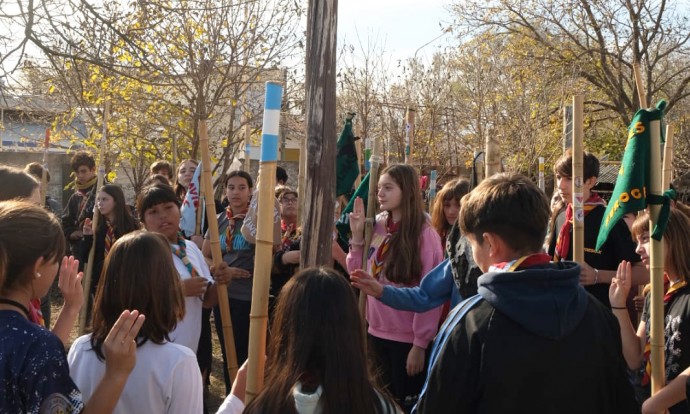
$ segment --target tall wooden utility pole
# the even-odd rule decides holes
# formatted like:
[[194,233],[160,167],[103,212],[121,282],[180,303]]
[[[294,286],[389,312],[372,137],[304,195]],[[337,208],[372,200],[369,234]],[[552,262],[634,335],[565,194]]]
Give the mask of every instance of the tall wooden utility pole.
[[334,220],[335,194],[336,116],[336,40],[338,0],[321,1],[309,0],[308,7],[307,51],[306,68],[306,131],[307,141],[306,164],[306,184],[304,194],[298,195],[306,201],[302,224],[301,267],[321,265],[332,265],[332,256],[331,251]]

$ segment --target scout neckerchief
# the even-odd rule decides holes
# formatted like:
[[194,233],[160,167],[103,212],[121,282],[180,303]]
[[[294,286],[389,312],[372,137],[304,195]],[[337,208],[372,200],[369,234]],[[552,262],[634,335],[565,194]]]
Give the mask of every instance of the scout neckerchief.
[[193,266],[186,253],[186,244],[185,240],[182,236],[182,234],[178,232],[177,239],[177,244],[171,246],[173,253],[180,259],[186,267],[192,277],[196,277],[200,275]]
[[392,219],[392,215],[388,215],[385,226],[387,235],[386,236],[374,255],[372,262],[372,276],[377,280],[383,268],[388,251],[390,246],[390,242],[393,234],[398,231],[400,222],[394,223]]
[[[641,385],[646,387],[650,382],[652,369],[651,368],[651,352],[650,335],[646,335],[646,341],[643,356],[644,360],[643,360],[645,369],[642,380]],[[680,281],[671,285],[664,296],[664,302],[665,314],[668,303],[669,305],[676,293],[687,285],[687,281]],[[665,273],[665,279],[668,279],[668,275]]]
[[[565,221],[560,230],[557,238],[555,252],[553,260],[555,261],[566,260],[570,246],[572,225],[573,223],[573,212],[572,203],[567,206],[565,217]],[[593,192],[588,200],[585,201],[583,207],[585,217],[598,206],[606,206],[606,203],[597,193]]]
[[232,209],[229,205],[226,209],[226,216],[228,220],[228,224],[225,233],[225,246],[221,242],[221,249],[224,252],[228,252],[232,250],[233,246],[233,241],[236,225],[236,220],[243,220],[246,216],[249,206],[247,205],[242,212],[236,215],[233,213]]
[[87,190],[97,183],[97,176],[94,176],[94,177],[82,185],[79,181],[75,180],[75,188],[83,194],[85,194],[88,192]]
[[40,299],[32,299],[29,303],[29,313],[28,317],[30,321],[40,326],[45,327],[45,321],[42,314],[41,310],[41,306]]
[[114,226],[112,226],[108,220],[105,220],[106,230],[106,232],[104,242],[104,256],[105,258],[108,254],[112,246],[115,241],[115,235]]
[[298,233],[295,222],[288,224],[281,220],[281,230],[282,234],[281,241],[281,249],[286,250],[292,243],[297,237]]
[[517,259],[507,262],[498,263],[490,266],[488,272],[511,272],[522,269],[531,267],[537,265],[544,265],[549,263],[552,259],[546,254],[543,253],[533,254],[534,255],[523,256]]

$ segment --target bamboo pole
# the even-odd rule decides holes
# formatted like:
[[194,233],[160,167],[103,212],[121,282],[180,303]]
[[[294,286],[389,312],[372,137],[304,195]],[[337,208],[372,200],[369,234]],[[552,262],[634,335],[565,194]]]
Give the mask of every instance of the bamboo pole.
[[[88,311],[95,257],[96,239],[96,233],[100,220],[100,213],[95,202],[94,207],[92,225],[94,239],[89,252],[87,265],[83,280],[83,286],[84,304],[81,309],[79,317],[79,331],[80,335],[85,334],[86,326],[86,320]],[[107,124],[110,108],[110,102],[106,100],[104,107],[102,132],[98,165],[96,192],[102,187],[105,173],[105,156],[107,137]]]
[[428,207],[427,211],[431,212],[436,195],[437,177],[437,170],[431,170],[430,175],[429,192],[429,196]]
[[638,94],[639,102],[640,100],[639,106],[642,108],[647,108],[648,104],[644,84],[641,73],[639,62],[634,62],[633,65],[634,74],[635,82]]
[[[380,164],[382,163],[382,158],[380,155],[380,140],[377,138],[372,138],[372,154],[370,157],[370,171],[366,218],[364,232],[364,244],[362,252],[362,269],[369,272],[368,265],[368,250],[369,252],[375,222],[376,204],[376,191],[378,184]],[[367,295],[360,291],[359,298],[359,308],[362,319],[363,338],[366,338],[367,329],[366,326],[366,311]]]
[[280,110],[281,106],[283,89],[281,84],[276,82],[267,82],[266,86],[259,175],[261,177],[258,190],[258,202],[256,245],[255,260],[250,319],[248,363],[248,370],[246,392],[247,403],[251,402],[263,388],[268,312],[268,300],[273,249],[273,230],[275,173],[277,164],[279,133]]
[[670,184],[673,180],[674,137],[674,129],[672,125],[667,125],[666,127],[663,163],[662,190],[666,190],[670,188]]
[[50,128],[47,128],[45,133],[44,150],[42,162],[42,172],[40,192],[41,202],[42,206],[46,206],[46,199],[48,179],[47,180],[48,172],[48,155],[50,143]]
[[[664,291],[664,250],[662,241],[650,239],[651,318],[650,336],[651,354],[651,365],[652,369],[651,378],[652,395],[659,391],[665,384],[665,372],[664,349],[665,340],[664,333],[664,307],[663,303]],[[660,154],[660,121],[650,121],[651,134],[650,157],[650,194],[659,196],[662,192],[662,184]],[[661,205],[651,204],[649,208],[650,214],[650,229],[654,228],[659,216]]]
[[[224,285],[218,287],[217,291],[219,308],[221,313],[221,320],[226,356],[227,367],[230,377],[231,382],[234,382],[238,369],[234,338],[231,319],[227,290]],[[206,209],[208,224],[209,239],[211,250],[213,266],[217,269],[223,261],[222,254],[220,248],[218,225],[216,214],[215,203],[213,202],[208,204]],[[212,189],[211,164],[207,128],[205,120],[199,120],[199,141],[202,159],[202,173],[201,178],[204,184],[199,185],[209,189]],[[199,201],[199,210],[202,206],[202,199],[200,196]]]
[[581,264],[584,262],[584,211],[583,206],[584,202],[583,185],[583,95],[575,95],[573,98],[573,125],[572,148],[572,189],[573,227],[573,235],[572,239],[573,245],[573,255],[572,260]]
[[[203,179],[200,174],[199,185],[199,191],[197,204],[196,209],[196,220],[194,234],[203,236],[202,217],[204,209],[202,207],[205,202],[205,194],[206,196],[205,187],[205,183]],[[204,167],[202,161],[202,172]]]

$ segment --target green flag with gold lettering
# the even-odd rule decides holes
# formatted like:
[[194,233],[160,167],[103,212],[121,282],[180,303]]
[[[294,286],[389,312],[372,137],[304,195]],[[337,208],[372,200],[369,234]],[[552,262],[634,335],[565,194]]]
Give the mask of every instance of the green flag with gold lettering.
[[649,203],[647,192],[649,188],[650,178],[650,158],[651,140],[650,123],[655,120],[661,120],[663,116],[663,110],[666,105],[665,101],[661,101],[655,109],[640,109],[635,115],[628,129],[628,137],[623,159],[613,192],[600,227],[596,245],[598,251],[606,241],[611,230],[622,216],[629,212],[635,212],[645,209]]

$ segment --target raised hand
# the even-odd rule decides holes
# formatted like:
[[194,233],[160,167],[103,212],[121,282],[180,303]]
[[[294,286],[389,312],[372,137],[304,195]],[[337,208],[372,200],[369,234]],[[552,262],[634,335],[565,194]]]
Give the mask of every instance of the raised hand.
[[363,200],[359,197],[357,197],[354,202],[353,211],[349,215],[350,228],[352,233],[352,240],[355,242],[359,242],[363,240],[364,226],[366,218],[366,214],[364,205]]
[[82,230],[82,234],[86,236],[87,235],[93,235],[92,222],[92,220],[88,218],[86,218],[84,222]]
[[78,312],[83,305],[84,300],[82,283],[83,273],[78,271],[79,265],[79,261],[72,256],[66,257],[63,258],[60,268],[58,282],[58,286],[64,298],[64,308]]
[[631,274],[632,274],[630,262],[623,261],[619,264],[616,275],[617,276],[612,279],[609,291],[609,299],[612,307],[625,307],[628,295],[631,288]]
[[103,350],[105,358],[106,370],[106,375],[121,375],[128,376],[133,369],[136,363],[136,337],[145,320],[145,315],[140,315],[137,310],[132,311],[124,310],[109,332],[103,344]]

